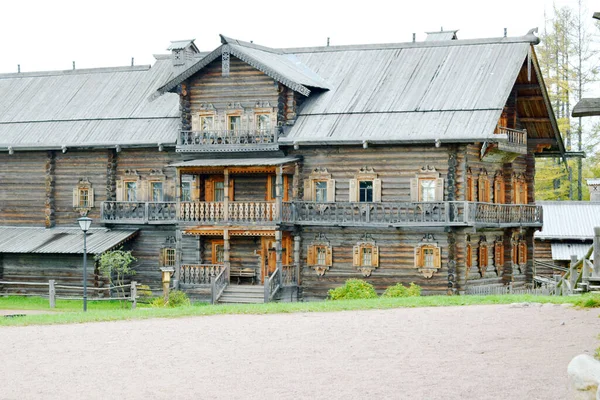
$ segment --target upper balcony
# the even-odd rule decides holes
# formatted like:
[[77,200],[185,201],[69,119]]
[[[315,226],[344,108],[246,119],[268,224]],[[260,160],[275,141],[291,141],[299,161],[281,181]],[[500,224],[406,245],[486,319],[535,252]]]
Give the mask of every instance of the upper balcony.
[[499,138],[491,142],[486,142],[481,149],[481,157],[483,161],[490,162],[510,162],[520,155],[524,155],[527,154],[527,132],[525,129],[521,130],[509,128],[498,125],[494,133]]
[[188,131],[181,131],[178,138],[176,152],[239,152],[262,151],[271,151],[279,149],[278,140],[280,133],[279,127],[269,129],[254,129],[216,130]]

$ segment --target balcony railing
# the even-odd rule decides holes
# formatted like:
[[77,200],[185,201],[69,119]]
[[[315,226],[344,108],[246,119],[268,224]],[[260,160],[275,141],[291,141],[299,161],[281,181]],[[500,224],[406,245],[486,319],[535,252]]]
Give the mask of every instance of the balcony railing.
[[499,142],[498,145],[499,150],[521,153],[526,155],[527,149],[527,130],[520,130],[503,127],[498,127],[495,133],[500,134],[507,135],[507,142]]
[[101,203],[101,220],[103,223],[144,224],[171,224],[176,222],[176,202],[136,202],[114,201],[106,201]]
[[177,147],[177,152],[191,152],[204,151],[208,152],[221,151],[244,151],[267,150],[274,150],[278,149],[278,143],[279,129],[278,129],[228,130],[181,131],[178,138]]
[[227,211],[223,202],[181,202],[179,206],[179,221],[202,224],[227,223],[262,224],[277,223],[278,219],[276,203],[264,201],[242,202],[234,201],[228,203]]
[[287,202],[283,204],[282,213],[282,221],[302,225],[374,226],[389,226],[393,227],[412,226],[491,225],[523,225],[540,226],[542,222],[542,215],[541,206],[531,205],[513,205],[455,201],[449,202],[363,203],[336,202],[332,203],[300,202]]

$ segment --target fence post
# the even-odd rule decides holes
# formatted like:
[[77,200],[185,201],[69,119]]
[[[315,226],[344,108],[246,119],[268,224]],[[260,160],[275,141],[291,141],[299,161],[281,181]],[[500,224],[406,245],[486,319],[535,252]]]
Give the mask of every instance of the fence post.
[[131,284],[130,294],[130,298],[132,301],[132,309],[136,309],[137,303],[137,283],[136,281],[132,281]]
[[593,253],[594,257],[593,264],[594,269],[593,272],[593,276],[596,277],[600,276],[600,227],[595,227],[594,230]]
[[569,269],[570,277],[569,275],[570,288],[571,294],[572,294],[575,288],[575,286],[577,278],[577,274],[575,268],[575,264],[576,264],[578,260],[576,255],[571,255],[570,260],[571,258]]
[[509,285],[509,294],[513,294],[513,282],[510,282]]
[[50,308],[55,308],[56,298],[55,284],[55,280],[49,280],[49,302]]

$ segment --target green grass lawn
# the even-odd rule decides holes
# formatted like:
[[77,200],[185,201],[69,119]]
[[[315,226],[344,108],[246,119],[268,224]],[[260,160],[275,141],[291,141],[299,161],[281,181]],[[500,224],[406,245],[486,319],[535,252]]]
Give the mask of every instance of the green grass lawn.
[[119,301],[88,302],[88,313],[82,313],[82,301],[66,300],[58,300],[54,310],[49,308],[47,299],[39,298],[24,298],[16,296],[0,297],[0,310],[46,310],[48,314],[29,315],[20,317],[0,317],[0,326],[15,326],[49,324],[81,323],[85,322],[126,320],[156,318],[171,318],[193,316],[203,316],[223,314],[260,314],[314,312],[327,312],[357,310],[384,309],[408,307],[426,307],[505,304],[524,302],[581,304],[582,297],[566,297],[519,295],[492,295],[490,296],[431,296],[400,298],[381,298],[365,300],[347,300],[291,303],[248,304],[240,305],[208,305],[204,303],[195,303],[191,305],[174,308],[153,308],[140,304],[136,310],[121,307]]

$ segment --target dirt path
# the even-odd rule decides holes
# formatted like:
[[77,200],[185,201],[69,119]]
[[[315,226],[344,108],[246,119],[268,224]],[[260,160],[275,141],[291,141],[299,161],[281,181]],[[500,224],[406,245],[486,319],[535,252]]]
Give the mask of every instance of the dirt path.
[[32,399],[36,398],[77,399],[86,398],[173,399],[355,399],[567,399],[566,366],[572,357],[583,352],[591,353],[599,344],[600,322],[598,310],[582,311],[554,305],[520,307],[487,306],[403,309],[331,313],[287,314],[257,316],[239,315],[51,326],[13,327],[0,328],[0,399]]

